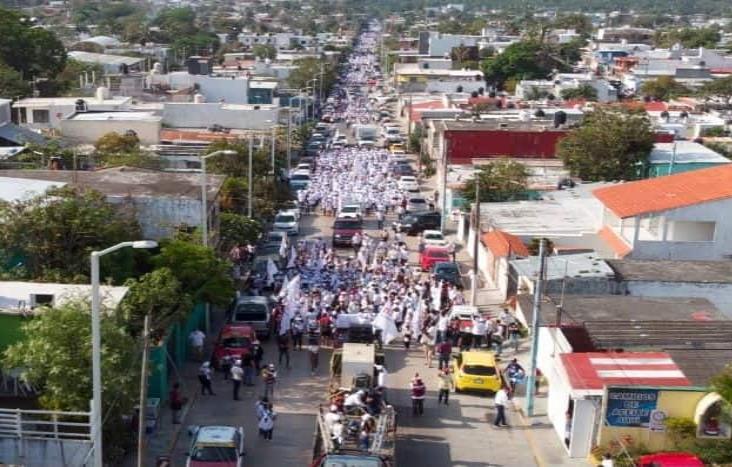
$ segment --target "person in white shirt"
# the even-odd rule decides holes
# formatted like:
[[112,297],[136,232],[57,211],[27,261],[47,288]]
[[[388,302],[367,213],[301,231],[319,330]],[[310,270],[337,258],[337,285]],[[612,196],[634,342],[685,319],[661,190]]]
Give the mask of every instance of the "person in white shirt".
[[486,333],[486,323],[484,318],[480,317],[476,318],[474,316],[472,324],[472,348],[481,348],[483,343],[483,338]]
[[242,368],[242,364],[241,360],[237,360],[231,370],[231,377],[233,384],[233,400],[239,400],[239,391],[241,384],[243,380],[244,372]]
[[188,339],[193,351],[195,358],[200,361],[203,360],[203,356],[205,339],[205,335],[200,329],[196,329],[189,334]]
[[509,402],[508,392],[505,386],[502,386],[496,393],[494,399],[494,403],[496,410],[496,415],[494,420],[493,425],[497,427],[507,427],[508,425],[506,421],[505,409]]

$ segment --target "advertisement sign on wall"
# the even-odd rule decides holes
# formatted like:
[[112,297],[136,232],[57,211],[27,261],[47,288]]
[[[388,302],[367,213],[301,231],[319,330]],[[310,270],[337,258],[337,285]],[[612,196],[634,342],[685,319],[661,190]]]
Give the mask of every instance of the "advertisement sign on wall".
[[606,411],[605,415],[606,421],[609,426],[622,427],[648,427],[652,410],[653,412],[656,408],[658,399],[658,389],[652,389],[625,387],[608,387],[606,398]]

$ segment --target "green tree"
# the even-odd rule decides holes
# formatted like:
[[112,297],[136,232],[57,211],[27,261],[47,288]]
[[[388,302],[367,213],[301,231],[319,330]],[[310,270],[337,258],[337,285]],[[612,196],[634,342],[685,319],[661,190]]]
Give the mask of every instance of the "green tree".
[[129,279],[125,284],[129,289],[120,306],[121,322],[131,336],[139,336],[142,332],[145,315],[150,315],[150,323],[151,335],[155,338],[159,339],[163,337],[165,332],[173,323],[186,317],[193,305],[191,298],[182,287],[172,270],[166,267],[161,267],[136,279]]
[[[120,242],[138,239],[141,231],[132,211],[109,204],[101,193],[89,190],[78,190],[71,188],[60,188],[28,200],[0,205],[0,250],[6,255],[20,255],[23,259],[21,276],[26,279],[69,282],[88,282],[89,256],[92,251],[99,250]],[[146,253],[126,249],[111,254],[102,264],[104,278],[109,276],[121,281],[133,274],[135,264],[134,259]]]
[[558,156],[573,175],[588,181],[634,180],[640,174],[639,165],[645,164],[654,144],[654,136],[648,116],[644,113],[626,111],[619,109],[598,109],[586,114],[581,126],[572,130],[558,145]]
[[531,80],[548,78],[551,74],[555,64],[547,59],[540,43],[533,41],[523,41],[512,44],[505,49],[503,53],[483,61],[482,68],[487,84],[501,89],[508,80],[514,79],[518,80],[523,79]]
[[[23,328],[25,339],[6,349],[3,361],[4,368],[21,368],[23,378],[40,390],[39,402],[42,408],[49,410],[74,411],[88,411],[92,390],[90,304],[84,301],[67,303],[52,309],[43,309],[38,316],[26,323]],[[112,465],[118,465],[126,447],[132,440],[122,417],[131,413],[137,400],[140,366],[139,345],[110,317],[104,312],[101,319],[101,361],[103,398],[102,407],[104,418],[103,441],[105,445],[105,461]]]
[[52,31],[39,27],[35,27],[32,21],[27,17],[17,12],[0,8],[0,61],[22,74],[23,79],[29,80],[33,78],[51,78],[57,75],[64,67],[67,57],[65,47]]
[[645,81],[640,88],[643,95],[653,98],[654,100],[667,101],[673,98],[689,94],[691,92],[688,88],[671,77],[663,76],[656,79]]
[[79,77],[86,73],[90,78],[93,72],[95,79],[100,80],[104,77],[103,67],[97,64],[83,63],[72,59],[68,59],[63,70],[54,78],[62,93],[68,93],[73,92],[73,95],[78,95],[79,88]]
[[[479,185],[479,196],[481,202],[499,202],[511,200],[518,198],[526,191],[529,173],[525,165],[508,159],[500,159],[488,164],[482,165],[476,174]],[[466,181],[461,191],[463,197],[471,201],[475,199],[475,188],[476,177]]]
[[220,223],[220,228],[221,248],[225,251],[236,245],[244,245],[248,243],[255,243],[262,232],[262,226],[260,222],[237,213],[231,212],[222,212],[219,217]]
[[553,22],[553,28],[566,29],[574,29],[577,33],[585,36],[589,36],[593,30],[592,22],[589,17],[581,13],[572,13],[560,16]]
[[324,79],[323,88],[325,93],[329,90],[335,80],[335,69],[329,62],[313,57],[309,57],[297,60],[293,63],[298,67],[290,72],[288,79],[288,84],[291,88],[300,89],[309,86],[308,82],[314,79],[320,80],[320,74],[322,69]]
[[0,96],[7,98],[21,98],[29,96],[32,92],[29,82],[23,80],[21,73],[6,65],[0,63]]
[[732,101],[732,76],[726,76],[728,77],[721,78],[705,83],[699,90],[699,95],[707,100],[718,99],[726,106],[730,105]]
[[592,86],[588,84],[582,84],[576,88],[565,89],[560,92],[561,98],[565,100],[570,100],[583,99],[589,101],[597,101],[598,95],[597,90]]
[[173,239],[161,243],[160,253],[152,258],[152,263],[158,268],[168,268],[173,271],[181,286],[190,296],[194,303],[205,302],[222,306],[227,305],[232,299],[234,292],[233,283],[230,274],[229,263],[219,258],[213,250],[196,243],[182,239]]
[[700,47],[713,48],[717,46],[721,38],[719,30],[715,28],[685,28],[681,29],[676,29],[668,31],[658,31],[654,41],[658,47],[670,47],[679,42],[684,48],[696,48]]
[[120,134],[116,132],[110,132],[99,138],[95,144],[96,150],[103,153],[122,153],[135,151],[139,150],[140,141],[136,134],[132,133]]
[[275,59],[277,55],[277,50],[274,46],[270,45],[262,44],[257,44],[252,47],[252,53],[257,57],[261,59]]

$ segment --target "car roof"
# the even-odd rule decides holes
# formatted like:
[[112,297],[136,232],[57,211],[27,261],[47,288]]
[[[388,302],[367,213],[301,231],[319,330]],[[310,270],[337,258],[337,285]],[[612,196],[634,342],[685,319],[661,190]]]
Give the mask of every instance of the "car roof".
[[249,303],[268,304],[268,300],[267,297],[259,296],[242,296],[238,298],[237,303],[241,304],[245,303]]
[[437,230],[429,230],[429,229],[423,231],[423,236],[430,235],[440,235],[444,237],[444,235],[441,231]]
[[473,364],[491,366],[496,366],[495,354],[490,351],[485,351],[479,350],[477,351],[467,351],[461,352],[462,360],[462,364]]
[[439,262],[435,264],[435,270],[440,269],[450,269],[459,270],[456,263],[448,261],[443,261],[445,262]]
[[229,426],[204,426],[199,428],[196,434],[195,444],[200,445],[229,445],[233,444],[237,433],[237,428]]

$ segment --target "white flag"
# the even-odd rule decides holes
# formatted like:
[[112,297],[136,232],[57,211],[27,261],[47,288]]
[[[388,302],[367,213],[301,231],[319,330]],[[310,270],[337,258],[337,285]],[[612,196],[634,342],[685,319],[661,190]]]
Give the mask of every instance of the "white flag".
[[274,277],[279,271],[273,260],[270,258],[267,262],[267,282],[269,286],[273,285],[275,281]]
[[287,247],[286,236],[287,235],[283,234],[281,243],[279,251],[279,255],[283,258],[285,258],[287,254]]

